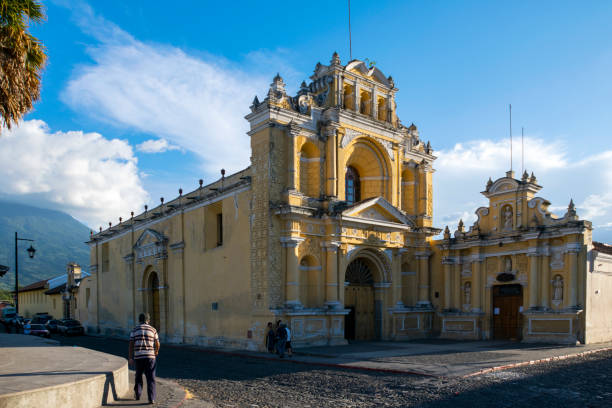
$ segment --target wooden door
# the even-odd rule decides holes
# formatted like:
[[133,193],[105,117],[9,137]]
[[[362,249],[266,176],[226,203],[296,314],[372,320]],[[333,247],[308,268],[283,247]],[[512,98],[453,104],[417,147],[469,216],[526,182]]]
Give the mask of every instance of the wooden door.
[[149,280],[150,281],[149,294],[150,296],[149,301],[149,305],[150,323],[156,330],[160,331],[160,315],[159,292],[159,281],[157,277],[157,274],[153,272]]
[[345,290],[345,307],[352,310],[345,318],[345,337],[350,340],[369,340],[373,339],[375,335],[374,326],[374,294],[372,286],[356,285],[348,285]]
[[523,296],[521,285],[502,285],[493,288],[493,308],[492,312],[493,318],[493,339],[516,340],[522,339],[522,312],[521,314]]

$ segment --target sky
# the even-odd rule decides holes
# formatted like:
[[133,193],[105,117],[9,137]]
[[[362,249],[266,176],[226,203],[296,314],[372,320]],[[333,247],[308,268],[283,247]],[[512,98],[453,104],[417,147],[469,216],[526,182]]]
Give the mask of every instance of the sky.
[[[62,210],[96,230],[151,205],[197,187],[200,177],[206,184],[218,178],[221,167],[231,173],[249,165],[248,125],[244,117],[255,94],[263,100],[273,76],[279,72],[293,93],[311,74],[317,62],[327,64],[336,50],[344,63],[349,60],[347,1],[233,1],[229,7],[213,1],[182,1],[180,8],[158,0],[46,1],[47,22],[30,27],[33,34],[42,40],[50,57],[42,78],[42,98],[19,126],[0,135],[0,198]],[[595,240],[612,242],[612,147],[610,143],[612,80],[612,2],[606,1],[379,1],[352,0],[351,5],[352,57],[371,60],[387,75],[392,75],[397,86],[397,113],[404,124],[416,123],[422,139],[431,141],[437,159],[434,165],[434,226],[454,228],[461,217],[468,226],[476,220],[474,211],[487,202],[481,194],[488,179],[502,178],[510,166],[508,104],[512,104],[513,132],[513,169],[521,173],[521,126],[525,133],[524,167],[535,174],[543,189],[538,193],[552,202],[551,210],[562,217],[572,197],[582,218],[593,221]]]

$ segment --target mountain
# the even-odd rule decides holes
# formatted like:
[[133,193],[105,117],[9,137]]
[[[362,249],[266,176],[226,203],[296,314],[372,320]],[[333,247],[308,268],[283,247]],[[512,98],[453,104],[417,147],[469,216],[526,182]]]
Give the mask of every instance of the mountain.
[[[14,289],[14,262],[15,252],[14,243],[15,231],[21,237],[36,240],[32,243],[25,241],[19,241],[19,281],[21,287],[34,282],[66,273],[66,266],[68,262],[75,262],[82,266],[84,270],[88,270],[89,262],[89,249],[85,243],[89,238],[89,228],[65,213],[53,210],[38,208],[18,203],[0,201],[0,264],[9,266],[10,270],[5,276],[0,278],[0,288],[7,288]],[[30,259],[26,250],[32,244],[36,250],[35,257]]]

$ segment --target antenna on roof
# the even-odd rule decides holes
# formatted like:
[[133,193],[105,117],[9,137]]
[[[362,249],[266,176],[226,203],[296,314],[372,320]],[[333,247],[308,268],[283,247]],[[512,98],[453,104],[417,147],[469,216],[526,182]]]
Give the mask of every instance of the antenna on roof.
[[352,60],[352,47],[351,30],[350,11],[350,0],[348,0],[348,20],[349,38],[349,46],[350,60]]
[[521,127],[521,175],[524,171],[524,127]]
[[512,108],[510,103],[509,106],[509,120],[510,140],[510,171],[512,171],[513,164],[512,151]]

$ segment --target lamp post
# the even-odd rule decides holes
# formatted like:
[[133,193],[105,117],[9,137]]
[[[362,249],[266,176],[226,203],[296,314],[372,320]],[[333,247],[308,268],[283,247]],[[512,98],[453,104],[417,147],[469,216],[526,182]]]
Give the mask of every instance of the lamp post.
[[[18,283],[18,241],[25,241],[34,242],[34,240],[23,238],[19,238],[17,232],[15,232],[15,307],[16,315],[20,314],[19,313],[19,306]],[[27,251],[30,258],[34,257],[36,250],[31,244]]]

